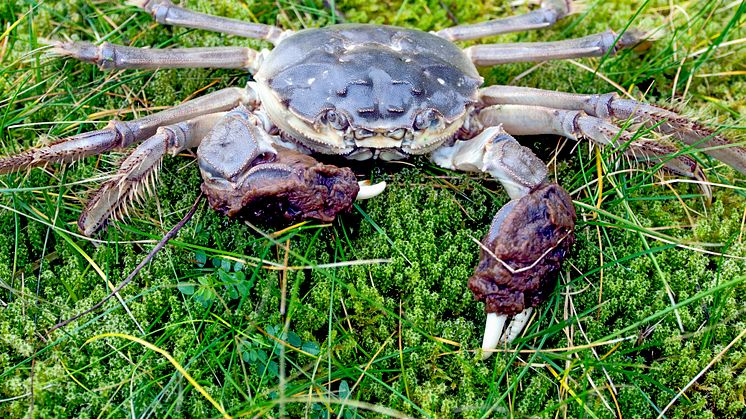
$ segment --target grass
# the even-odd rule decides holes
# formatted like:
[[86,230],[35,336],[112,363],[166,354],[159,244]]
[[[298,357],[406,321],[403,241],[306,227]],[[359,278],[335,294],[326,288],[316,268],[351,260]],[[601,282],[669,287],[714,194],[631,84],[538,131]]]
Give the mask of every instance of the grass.
[[[50,334],[53,325],[87,309],[105,297],[188,210],[199,192],[200,179],[192,154],[166,160],[157,194],[95,240],[79,236],[75,223],[90,193],[115,166],[119,155],[105,155],[66,166],[53,166],[0,177],[0,346],[0,416],[39,416],[114,417],[251,415],[329,417],[381,416],[704,417],[743,418],[746,413],[746,314],[745,183],[732,169],[695,153],[713,184],[714,202],[708,207],[696,186],[620,160],[612,150],[550,137],[524,139],[550,164],[552,176],[572,193],[579,216],[578,239],[555,292],[537,311],[523,337],[484,363],[477,357],[485,314],[464,285],[477,260],[478,249],[472,238],[482,237],[494,212],[508,200],[501,187],[487,178],[440,170],[424,160],[363,166],[359,173],[390,182],[385,195],[360,205],[330,225],[310,223],[279,231],[228,220],[202,205],[194,218],[119,295],[100,310]],[[7,1],[0,5],[0,116],[2,155],[97,127],[112,118],[131,119],[177,103],[208,90],[245,83],[246,75],[235,71],[187,70],[104,72],[88,65],[45,56],[43,38],[69,38],[156,47],[230,45],[262,46],[254,41],[155,25],[149,17],[120,1]],[[584,93],[623,90],[636,98],[678,109],[741,142],[745,140],[744,5],[738,1],[624,2],[590,2],[586,11],[547,31],[501,36],[495,42],[561,39],[627,26],[659,30],[660,40],[644,53],[628,51],[600,60],[511,65],[482,70],[488,84],[515,84]],[[335,18],[320,2],[218,1],[186,1],[198,10],[297,29],[328,24]],[[450,25],[448,12],[439,1],[414,0],[406,3],[347,1],[336,4],[349,21],[387,23],[432,30]],[[445,1],[458,22],[472,22],[524,11],[499,0],[465,5]]]

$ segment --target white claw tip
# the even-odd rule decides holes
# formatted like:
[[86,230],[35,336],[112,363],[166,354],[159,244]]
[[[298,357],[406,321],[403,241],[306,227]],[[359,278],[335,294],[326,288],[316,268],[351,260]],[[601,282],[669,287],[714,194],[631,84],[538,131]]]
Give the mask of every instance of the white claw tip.
[[521,312],[515,315],[511,321],[508,325],[506,333],[503,337],[504,343],[510,344],[519,336],[528,323],[530,319],[533,309],[532,307],[528,307]]
[[487,315],[483,340],[482,347],[482,360],[485,360],[492,355],[492,351],[496,348],[502,336],[504,326],[507,319],[507,315],[499,315],[496,313],[488,313]]
[[371,185],[370,179],[358,182],[360,189],[357,195],[356,200],[363,200],[372,198],[382,193],[386,187],[386,182],[384,181]]

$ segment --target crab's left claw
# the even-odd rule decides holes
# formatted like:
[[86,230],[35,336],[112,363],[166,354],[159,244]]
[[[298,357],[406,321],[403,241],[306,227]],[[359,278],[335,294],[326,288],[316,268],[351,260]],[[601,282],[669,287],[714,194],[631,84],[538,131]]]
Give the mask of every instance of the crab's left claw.
[[[545,300],[555,284],[562,262],[574,240],[574,229],[576,216],[571,199],[567,192],[556,184],[545,184],[521,198],[512,200],[497,212],[493,220],[489,231],[481,243],[480,261],[473,276],[469,280],[469,287],[477,299],[486,302],[487,320],[482,348],[484,360],[499,343],[511,341],[517,337],[528,322],[532,308]],[[514,318],[505,328],[509,316]]]
[[[530,308],[543,302],[554,284],[562,262],[574,240],[574,229],[576,216],[570,196],[562,187],[548,181],[546,165],[527,148],[522,146],[499,127],[488,127],[471,140],[457,141],[454,145],[437,150],[430,158],[437,164],[450,169],[487,172],[502,183],[512,200],[500,209],[494,217],[488,233],[481,243],[481,257],[475,273],[469,280],[469,286],[476,299],[486,303],[487,322],[483,344],[483,357],[487,358],[500,342],[510,342],[520,334],[530,318]],[[508,316],[513,316],[504,333]]]

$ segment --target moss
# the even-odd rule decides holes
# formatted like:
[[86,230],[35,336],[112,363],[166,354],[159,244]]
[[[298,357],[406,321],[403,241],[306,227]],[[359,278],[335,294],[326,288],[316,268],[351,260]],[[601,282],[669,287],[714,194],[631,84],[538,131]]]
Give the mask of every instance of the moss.
[[[335,403],[287,403],[288,416],[336,414],[346,397],[418,416],[536,416],[579,415],[652,417],[707,366],[706,372],[666,413],[673,417],[742,417],[746,387],[743,338],[745,281],[712,293],[713,288],[744,277],[743,191],[716,187],[714,204],[703,207],[693,186],[657,186],[657,178],[623,171],[605,178],[601,213],[583,209],[598,203],[594,152],[581,144],[573,154],[563,147],[552,172],[581,204],[577,243],[560,284],[515,347],[525,351],[500,353],[481,363],[470,350],[480,345],[484,314],[465,287],[479,252],[472,238],[482,238],[493,215],[508,199],[497,184],[481,177],[445,172],[417,158],[410,169],[390,164],[368,172],[390,183],[385,194],[325,227],[314,223],[274,236],[264,236],[243,223],[227,220],[203,206],[181,232],[119,295],[100,310],[50,334],[51,326],[93,306],[110,292],[91,260],[112,283],[120,282],[195,201],[201,180],[190,155],[165,160],[157,195],[132,211],[129,223],[110,228],[97,244],[74,235],[74,222],[95,183],[74,184],[114,169],[119,157],[90,158],[78,164],[1,177],[0,248],[0,395],[2,416],[124,416],[134,406],[137,415],[213,416],[217,411],[159,354],[118,338],[87,340],[107,331],[138,336],[167,351],[231,413],[279,415],[280,364],[287,374],[285,396],[318,395]],[[143,46],[265,45],[256,41],[154,25],[149,17],[121,3],[45,2],[33,10],[33,28],[25,17],[7,39],[0,75],[2,98],[18,95],[2,112],[3,148],[12,152],[46,140],[101,126],[110,117],[127,119],[178,103],[195,92],[244,83],[248,76],[236,71],[195,70],[107,73],[86,65],[45,57],[33,49],[40,37],[100,40]],[[745,83],[733,77],[697,77],[732,70],[738,63],[738,44],[702,62],[681,62],[683,55],[704,48],[718,35],[735,11],[712,3],[682,6],[690,17],[660,1],[646,7],[633,25],[654,28],[670,17],[673,29],[645,53],[625,52],[604,61],[582,61],[647,100],[664,105],[687,89],[685,114],[728,127],[737,126],[746,108],[739,94]],[[184,2],[197,10],[298,29],[327,24],[332,15],[315,2],[286,3],[277,11],[274,2],[196,1]],[[488,83],[509,83],[576,92],[609,91],[603,79],[566,62],[551,62],[514,79],[534,65],[519,64],[481,70]],[[406,3],[346,1],[336,5],[349,21],[367,21],[436,30],[453,24],[439,1],[414,0]],[[635,4],[605,2],[563,21],[555,30],[496,36],[495,43],[560,39],[624,26],[636,13]],[[507,1],[445,3],[459,22],[472,22],[528,10],[510,8]],[[713,256],[650,238],[662,232],[694,248],[703,243],[722,243],[707,250],[727,252],[732,258]],[[256,265],[257,259],[283,264],[288,242],[288,265],[298,267],[339,263],[340,267],[280,271]],[[28,11],[28,2],[9,1],[0,6],[1,18],[13,23]],[[741,182],[733,171],[703,160],[709,175],[721,183]],[[556,138],[542,138],[530,143],[546,161],[555,157]],[[278,286],[283,275],[288,284],[286,317],[277,311],[282,299]],[[349,260],[389,259],[387,263],[345,266]],[[672,303],[704,296],[663,316]],[[625,340],[591,347],[582,345],[610,337]],[[602,156],[611,172],[617,159],[607,149]],[[707,365],[733,341],[733,345],[712,367]],[[347,406],[347,415],[372,413]],[[689,84],[673,87],[676,75]],[[273,227],[259,224],[258,228],[271,234]],[[288,343],[282,356],[279,341]],[[733,139],[744,135],[731,129]]]

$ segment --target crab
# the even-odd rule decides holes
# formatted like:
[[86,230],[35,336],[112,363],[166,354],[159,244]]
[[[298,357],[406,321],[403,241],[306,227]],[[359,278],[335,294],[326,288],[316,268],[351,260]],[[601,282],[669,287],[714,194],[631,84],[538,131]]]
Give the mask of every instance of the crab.
[[502,184],[512,200],[498,211],[481,245],[480,260],[467,284],[477,300],[484,301],[487,314],[482,349],[484,359],[500,344],[513,342],[525,326],[534,307],[542,303],[553,288],[562,263],[574,240],[575,213],[571,197],[560,185],[549,181],[546,165],[529,149],[519,144],[512,135],[556,134],[575,140],[586,138],[600,144],[616,146],[634,160],[653,163],[680,176],[705,179],[697,163],[668,144],[636,137],[628,124],[641,125],[675,138],[746,174],[746,150],[675,112],[608,93],[584,95],[511,86],[482,86],[483,80],[476,68],[507,63],[604,56],[641,43],[647,37],[642,31],[604,32],[577,39],[541,43],[479,44],[463,49],[454,43],[506,33],[547,28],[580,8],[570,0],[544,0],[539,8],[523,15],[426,32],[398,27],[368,24],[342,24],[298,31],[203,14],[176,5],[170,0],[135,0],[128,2],[150,13],[158,23],[213,31],[267,41],[275,47],[259,51],[243,47],[146,49],[103,43],[51,41],[54,52],[109,69],[146,69],[199,67],[245,69],[254,77],[245,86],[221,89],[160,112],[132,121],[111,121],[106,128],[66,138],[60,142],[0,158],[0,174],[51,163],[68,162],[118,149],[134,148],[122,162],[117,173],[94,194],[77,222],[82,234],[93,236],[153,182],[163,156],[196,148],[203,190],[212,208],[226,215],[268,219],[329,221],[350,208],[355,199],[371,198],[382,191],[384,185],[359,184],[352,170],[318,162],[312,153],[342,156],[353,161],[376,159],[388,161],[420,155],[447,169],[488,174]]

